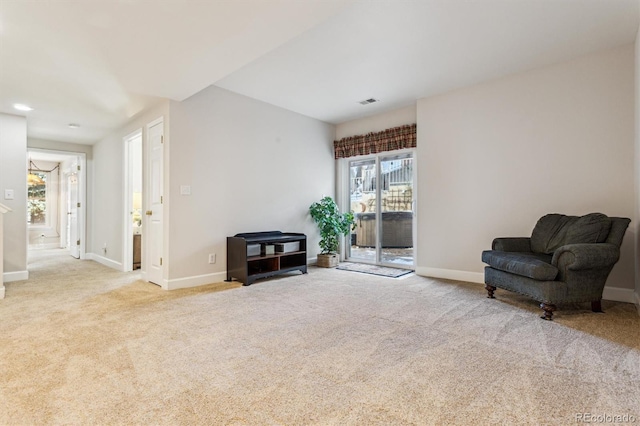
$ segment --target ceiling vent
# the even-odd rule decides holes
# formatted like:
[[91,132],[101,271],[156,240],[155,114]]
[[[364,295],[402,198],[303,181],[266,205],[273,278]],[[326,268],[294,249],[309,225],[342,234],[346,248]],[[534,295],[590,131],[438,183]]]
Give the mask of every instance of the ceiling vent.
[[379,100],[374,98],[370,98],[359,102],[359,104],[364,105],[366,105],[374,103],[379,102]]

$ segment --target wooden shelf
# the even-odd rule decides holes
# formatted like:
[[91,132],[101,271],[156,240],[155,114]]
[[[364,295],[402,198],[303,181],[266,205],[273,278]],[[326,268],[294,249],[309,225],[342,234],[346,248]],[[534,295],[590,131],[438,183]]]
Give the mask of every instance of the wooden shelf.
[[267,255],[263,255],[247,257],[247,261],[251,261],[269,258],[278,257],[289,256],[299,254],[303,254],[307,255],[305,251],[295,251],[297,252],[278,253]]
[[[295,233],[283,233],[279,231],[238,234],[232,237],[227,237],[227,282],[235,279],[247,286],[259,279],[297,270],[307,274],[306,245],[306,235]],[[274,245],[280,243],[289,243],[298,242],[299,250],[291,252],[278,252],[271,254],[247,256],[248,246],[259,244],[262,248],[266,245]]]

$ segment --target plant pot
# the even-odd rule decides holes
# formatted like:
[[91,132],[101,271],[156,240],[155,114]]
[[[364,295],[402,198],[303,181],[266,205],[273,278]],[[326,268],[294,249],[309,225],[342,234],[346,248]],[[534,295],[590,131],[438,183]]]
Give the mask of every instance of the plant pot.
[[317,259],[317,266],[320,267],[330,268],[337,267],[339,262],[338,259],[338,255],[336,254],[318,254]]

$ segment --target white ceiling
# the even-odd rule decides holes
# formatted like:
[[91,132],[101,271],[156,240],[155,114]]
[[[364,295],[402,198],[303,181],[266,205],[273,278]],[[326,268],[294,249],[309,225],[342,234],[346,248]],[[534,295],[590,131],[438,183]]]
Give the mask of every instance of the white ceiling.
[[[398,1],[358,2],[348,7],[340,14],[217,82],[218,86],[332,123],[338,123],[371,114],[412,104],[418,99],[505,75],[550,64],[598,50],[634,42],[639,20],[637,0],[417,0],[413,1]],[[357,103],[368,98],[380,99],[380,103],[363,106]]]
[[[334,124],[415,103],[416,99],[600,50],[634,42],[639,20],[638,0],[234,0],[167,0],[155,2],[147,0],[54,0],[46,1],[0,0],[0,112],[19,114],[11,105],[17,102],[30,104],[35,110],[27,113],[29,137],[93,144],[133,116],[164,98],[181,101],[212,84]],[[357,102],[374,96],[382,102],[361,107]],[[68,123],[80,123],[80,129],[69,129]]]
[[[29,104],[35,110],[28,113],[28,133],[30,137],[81,143],[94,143],[138,113],[164,98],[183,100],[338,12],[350,0],[162,0],[58,0],[42,1],[20,0],[0,0],[0,112],[20,114],[11,107],[15,103]],[[68,123],[81,124],[79,129],[69,129]]]

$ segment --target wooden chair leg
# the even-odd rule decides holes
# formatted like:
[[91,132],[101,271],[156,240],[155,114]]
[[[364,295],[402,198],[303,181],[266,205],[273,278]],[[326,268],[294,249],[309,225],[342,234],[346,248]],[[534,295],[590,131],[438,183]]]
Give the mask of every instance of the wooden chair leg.
[[602,312],[601,300],[591,301],[591,308],[593,312]]
[[494,292],[496,289],[497,288],[488,284],[486,284],[485,287],[486,291],[487,289],[488,294],[487,298],[495,298],[494,296]]
[[543,310],[544,315],[540,318],[551,321],[553,316],[553,311],[557,310],[556,309],[556,306],[552,304],[541,303],[540,306]]

